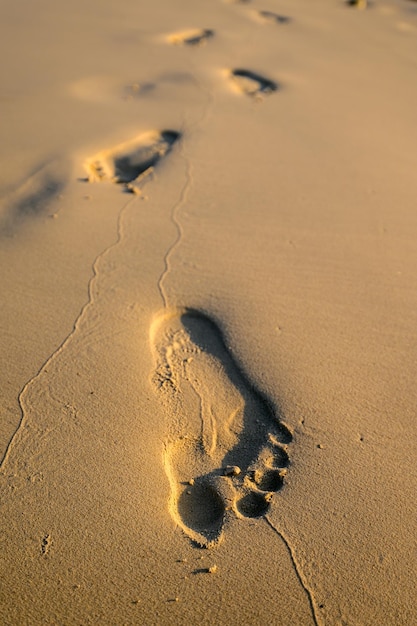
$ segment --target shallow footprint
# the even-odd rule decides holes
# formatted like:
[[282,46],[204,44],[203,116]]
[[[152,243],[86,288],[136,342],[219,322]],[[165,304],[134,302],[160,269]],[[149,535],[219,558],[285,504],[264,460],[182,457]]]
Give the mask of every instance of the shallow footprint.
[[243,69],[235,69],[230,72],[230,76],[233,82],[239,91],[253,97],[261,98],[262,96],[270,94],[278,90],[278,84],[275,82],[261,75],[249,70]]
[[265,10],[262,10],[258,12],[258,16],[264,21],[276,23],[281,24],[286,24],[290,22],[291,20],[292,19],[287,16],[281,15],[274,12],[269,11]]
[[176,33],[169,35],[168,39],[169,43],[180,45],[198,46],[204,44],[211,38],[214,36],[214,31],[209,29],[196,29],[194,30],[189,30]]
[[346,5],[350,6],[355,7],[358,9],[366,9],[368,6],[368,0],[346,0]]
[[174,520],[194,542],[205,547],[215,546],[222,538],[230,517],[260,517],[268,510],[273,494],[282,488],[288,457],[285,447],[292,439],[290,431],[278,419],[267,401],[247,379],[228,351],[218,327],[205,314],[189,309],[162,311],[152,324],[150,337],[155,363],[153,382],[165,407],[168,420],[168,436],[165,444],[164,465],[170,484],[171,491],[169,509]]
[[89,182],[100,181],[110,181],[114,183],[123,183],[130,189],[129,185],[147,174],[171,149],[173,145],[180,137],[180,133],[172,130],[152,131],[142,134],[134,139],[118,145],[113,148],[101,151],[86,161],[84,165],[87,172]]

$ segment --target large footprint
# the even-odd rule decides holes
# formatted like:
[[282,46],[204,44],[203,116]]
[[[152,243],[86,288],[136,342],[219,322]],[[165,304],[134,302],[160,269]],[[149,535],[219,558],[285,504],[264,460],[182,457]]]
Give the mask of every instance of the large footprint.
[[201,546],[212,547],[221,540],[230,517],[260,517],[267,512],[274,492],[282,488],[286,467],[289,463],[286,446],[292,439],[291,433],[277,418],[266,400],[248,381],[227,350],[218,327],[206,315],[194,310],[182,309],[162,312],[155,320],[151,329],[151,344],[155,360],[154,383],[167,412],[169,424],[164,456],[164,463],[171,489],[169,509],[174,520],[194,542]]

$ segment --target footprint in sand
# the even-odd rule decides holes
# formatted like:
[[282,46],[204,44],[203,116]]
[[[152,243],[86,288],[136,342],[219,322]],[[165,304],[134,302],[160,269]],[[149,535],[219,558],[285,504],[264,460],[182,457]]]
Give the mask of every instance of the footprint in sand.
[[168,42],[172,44],[181,45],[195,46],[199,46],[205,44],[208,40],[214,36],[214,31],[209,29],[197,29],[193,30],[188,30],[172,34],[168,36]]
[[180,133],[172,130],[150,131],[141,135],[134,139],[118,145],[113,148],[101,151],[86,161],[84,165],[87,172],[89,182],[102,181],[109,181],[124,185],[125,190],[133,192],[140,190],[131,183],[137,183],[151,172],[157,164],[171,149],[173,145],[180,137]]
[[369,5],[368,0],[346,0],[346,5],[354,7],[358,9],[366,9]]
[[265,10],[260,10],[257,14],[260,19],[265,22],[269,22],[281,24],[286,24],[292,21],[290,17],[278,14],[277,13]]
[[278,84],[275,82],[261,75],[246,69],[233,69],[229,75],[233,83],[241,93],[260,99],[264,96],[272,93],[278,90]]
[[206,315],[194,310],[182,309],[162,312],[152,324],[150,336],[155,362],[153,380],[169,420],[168,435],[164,450],[164,464],[171,488],[169,510],[174,520],[194,542],[203,547],[212,547],[220,541],[231,517],[250,518],[260,517],[268,511],[273,494],[281,489],[288,464],[287,444],[293,439],[290,431],[280,422],[267,401],[249,382],[228,351],[218,327]]

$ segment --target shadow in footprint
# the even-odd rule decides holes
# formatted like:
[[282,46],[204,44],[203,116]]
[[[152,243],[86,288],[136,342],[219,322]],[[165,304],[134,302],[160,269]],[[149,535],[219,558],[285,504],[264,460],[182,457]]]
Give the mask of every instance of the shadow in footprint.
[[289,430],[279,421],[266,398],[249,382],[228,351],[218,327],[206,316],[196,311],[190,310],[182,315],[181,321],[189,336],[192,343],[199,348],[203,353],[210,354],[220,363],[228,379],[239,392],[243,399],[243,421],[238,443],[223,456],[223,466],[236,466],[247,469],[252,462],[258,457],[260,450],[272,436],[278,445],[282,443],[287,444],[291,442],[292,436]]
[[47,215],[51,205],[62,192],[65,186],[68,166],[66,162],[60,159],[56,159],[52,162],[41,164],[25,178],[23,182],[5,198],[6,209],[0,212],[0,236],[12,237],[31,220]]
[[[277,468],[284,468],[288,467],[289,463],[289,459],[288,454],[284,449],[279,447],[279,442],[275,440],[272,436],[270,442],[275,443],[276,447],[274,449],[274,454],[270,460],[272,467]],[[281,441],[282,443],[285,437],[281,437]],[[285,442],[289,443],[290,441]]]
[[240,517],[261,517],[268,509],[273,495],[283,487],[285,472],[289,462],[286,446],[292,439],[291,432],[280,420],[270,403],[247,378],[228,350],[218,327],[211,319],[198,311],[187,309],[178,311],[164,312],[152,325],[151,338],[156,359],[156,369],[153,379],[160,392],[165,393],[169,403],[167,407],[171,414],[171,435],[166,447],[165,467],[171,484],[170,512],[192,541],[209,548],[219,542],[229,517],[234,514]]
[[261,75],[250,70],[238,68],[231,71],[231,79],[239,90],[244,93],[253,97],[261,97],[272,93],[280,89],[277,83]]
[[280,472],[276,470],[269,469],[262,472],[258,470],[253,472],[252,478],[254,482],[261,491],[272,492],[277,492],[282,488],[283,484],[283,479],[284,475]]
[[270,505],[270,498],[264,494],[260,494],[256,492],[249,492],[238,501],[237,506],[239,512],[243,517],[252,518],[256,518],[261,517],[267,513]]

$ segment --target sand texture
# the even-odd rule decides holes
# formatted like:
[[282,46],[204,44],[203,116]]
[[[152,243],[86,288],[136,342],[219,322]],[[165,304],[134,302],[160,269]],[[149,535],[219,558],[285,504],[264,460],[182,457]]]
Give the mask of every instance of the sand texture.
[[417,3],[412,0],[247,0],[71,1],[1,2],[0,281],[0,623],[4,625],[134,625],[411,626],[416,624],[417,324]]

